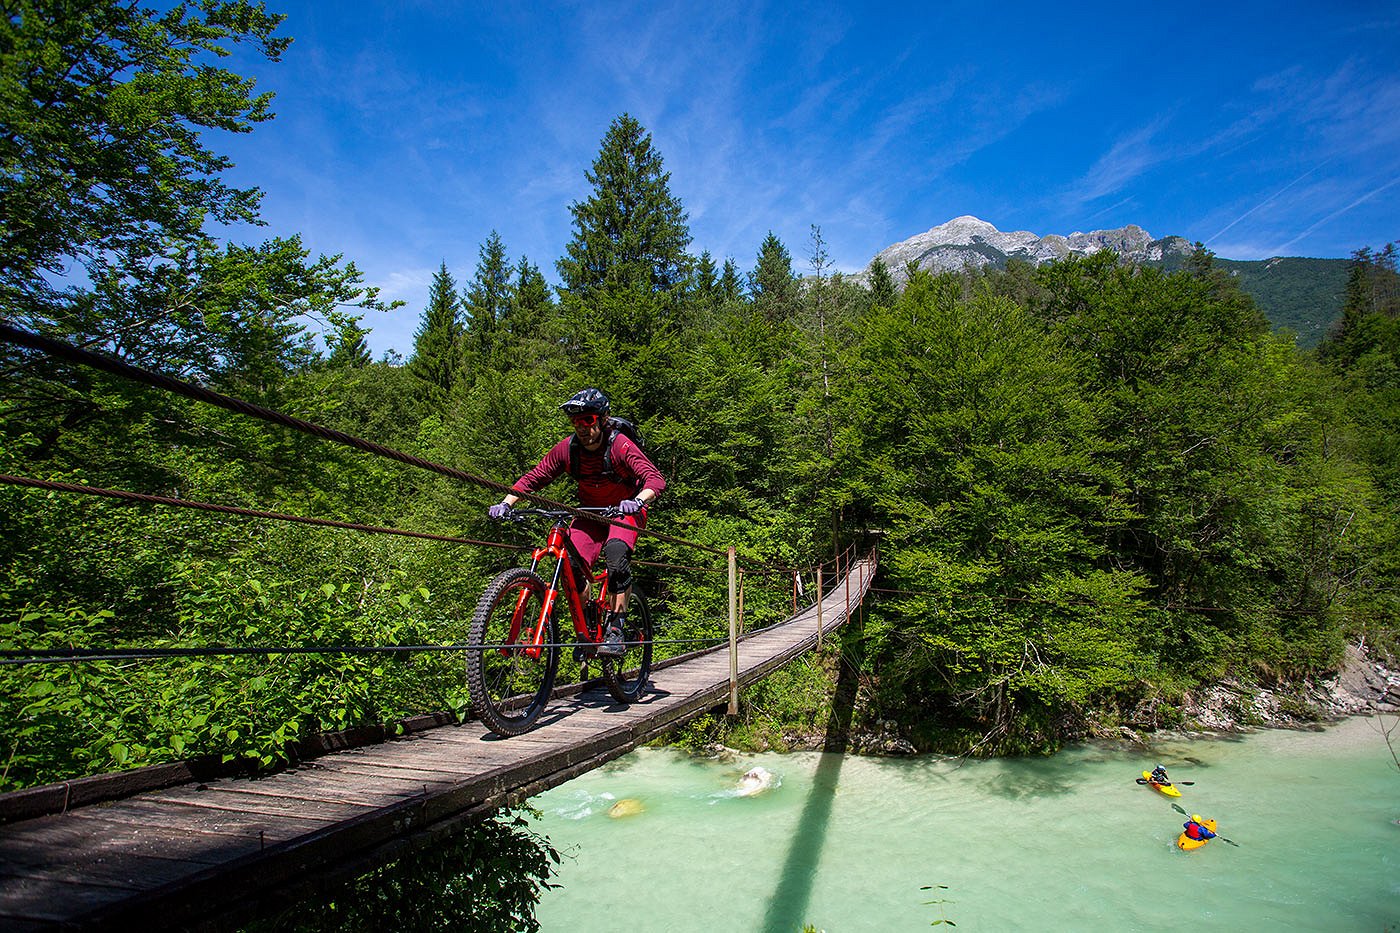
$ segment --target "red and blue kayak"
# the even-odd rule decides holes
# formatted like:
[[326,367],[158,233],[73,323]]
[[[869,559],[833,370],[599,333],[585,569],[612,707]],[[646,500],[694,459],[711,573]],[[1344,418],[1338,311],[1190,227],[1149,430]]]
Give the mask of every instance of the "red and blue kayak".
[[[1184,830],[1178,837],[1176,844],[1179,848],[1185,851],[1190,851],[1202,847],[1210,841],[1208,838],[1196,839],[1191,838]],[[1210,831],[1215,834],[1217,827],[1217,822],[1213,819],[1202,820],[1200,824]]]

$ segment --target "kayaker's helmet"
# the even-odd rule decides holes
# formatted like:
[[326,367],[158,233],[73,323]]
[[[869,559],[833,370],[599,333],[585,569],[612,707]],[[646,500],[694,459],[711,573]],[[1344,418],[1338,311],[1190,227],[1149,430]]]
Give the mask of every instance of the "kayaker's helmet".
[[587,388],[578,392],[561,405],[561,409],[570,416],[576,415],[593,414],[601,417],[610,414],[610,403],[608,397],[602,392],[595,388]]
[[1199,824],[1202,823],[1201,817],[1197,814],[1192,814],[1191,817],[1192,821]]

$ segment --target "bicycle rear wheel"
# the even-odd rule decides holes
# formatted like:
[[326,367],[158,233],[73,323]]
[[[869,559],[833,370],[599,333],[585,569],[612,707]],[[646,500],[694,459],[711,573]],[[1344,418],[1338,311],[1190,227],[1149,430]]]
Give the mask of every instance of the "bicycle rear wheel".
[[648,682],[653,652],[653,625],[648,604],[644,596],[634,590],[629,599],[629,608],[624,634],[625,652],[620,658],[603,658],[602,671],[603,678],[612,696],[621,703],[635,702],[645,690]]
[[542,613],[547,586],[539,576],[524,567],[516,567],[498,574],[485,589],[473,616],[469,637],[472,646],[467,659],[468,684],[475,712],[492,731],[503,736],[520,735],[531,728],[551,697],[559,660],[557,624],[553,611],[546,621],[543,648],[509,646],[531,642]]

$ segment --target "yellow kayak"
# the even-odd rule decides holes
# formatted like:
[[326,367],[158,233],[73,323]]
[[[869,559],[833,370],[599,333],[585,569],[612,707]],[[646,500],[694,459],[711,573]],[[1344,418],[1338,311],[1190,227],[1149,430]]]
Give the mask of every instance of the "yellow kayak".
[[1151,780],[1151,773],[1147,771],[1142,771],[1142,777],[1149,786],[1170,797],[1181,797],[1181,792],[1175,788],[1171,783],[1165,784],[1156,783]]
[[[1176,844],[1181,850],[1190,851],[1202,847],[1210,841],[1209,839],[1193,839],[1183,831],[1178,837]],[[1216,832],[1217,822],[1213,819],[1202,820],[1200,824],[1213,833]]]

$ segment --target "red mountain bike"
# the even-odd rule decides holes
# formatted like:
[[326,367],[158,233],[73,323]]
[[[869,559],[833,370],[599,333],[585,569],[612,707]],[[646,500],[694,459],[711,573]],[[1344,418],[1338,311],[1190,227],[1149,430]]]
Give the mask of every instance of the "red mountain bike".
[[[468,684],[476,713],[495,734],[513,737],[532,728],[551,697],[562,648],[573,647],[575,659],[584,662],[596,657],[596,646],[602,642],[608,594],[607,569],[592,574],[592,594],[585,600],[574,567],[584,565],[567,534],[571,512],[539,509],[515,509],[508,520],[523,521],[541,518],[553,521],[545,545],[533,550],[531,566],[504,570],[490,582],[479,601],[471,623],[467,659]],[[652,661],[653,627],[646,599],[635,587],[630,594],[622,657],[601,657],[603,678],[613,698],[623,703],[633,703],[645,690]],[[566,597],[577,643],[559,643],[558,600],[561,591]],[[556,560],[548,584],[538,571],[546,557]],[[614,518],[618,513],[613,508],[588,508],[580,510]]]

